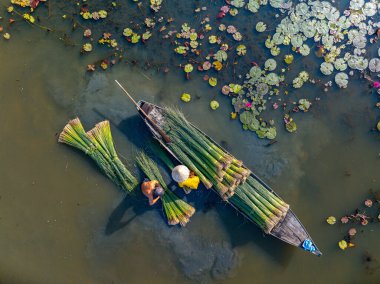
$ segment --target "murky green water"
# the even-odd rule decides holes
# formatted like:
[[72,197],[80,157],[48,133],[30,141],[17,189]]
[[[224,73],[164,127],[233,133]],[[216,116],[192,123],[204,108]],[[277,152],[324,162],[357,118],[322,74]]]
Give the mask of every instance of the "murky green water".
[[[201,79],[186,81],[174,71],[164,75],[137,67],[119,65],[108,71],[87,75],[83,70],[85,59],[79,57],[77,48],[67,47],[53,37],[33,28],[13,29],[12,41],[0,43],[0,106],[0,181],[0,281],[6,283],[177,283],[206,282],[231,283],[271,283],[278,281],[285,283],[380,283],[380,265],[379,224],[369,224],[356,238],[357,247],[343,252],[336,246],[349,226],[329,227],[323,220],[330,215],[341,216],[355,208],[367,197],[370,189],[380,190],[379,169],[379,135],[369,132],[378,113],[371,108],[376,98],[369,91],[365,83],[357,80],[344,90],[321,93],[321,100],[309,114],[301,115],[298,120],[299,130],[294,136],[280,130],[278,142],[270,147],[264,146],[267,142],[256,139],[251,133],[243,132],[238,122],[229,121],[230,104],[228,98],[220,96],[221,107],[215,113],[209,110],[208,104],[213,94]],[[139,195],[132,199],[126,197],[109,182],[84,155],[57,143],[56,135],[70,118],[79,116],[87,128],[105,118],[113,123],[112,129],[118,151],[131,162],[135,151],[150,137],[132,105],[114,84],[113,79],[118,79],[138,98],[161,104],[179,104],[195,123],[239,157],[288,201],[324,254],[320,259],[267,236],[218,200],[212,192],[198,191],[187,198],[199,210],[186,228],[169,228],[160,214],[160,208],[148,208],[145,199]],[[179,97],[186,90],[198,98],[186,105],[180,102]],[[375,258],[368,264],[362,260],[367,251]]]

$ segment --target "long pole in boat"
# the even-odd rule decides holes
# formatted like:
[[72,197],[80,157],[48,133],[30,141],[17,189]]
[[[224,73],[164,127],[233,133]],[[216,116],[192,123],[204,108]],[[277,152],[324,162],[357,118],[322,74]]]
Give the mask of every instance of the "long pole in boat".
[[145,117],[145,118],[149,120],[149,121],[156,130],[162,137],[165,141],[166,143],[170,143],[172,142],[169,136],[159,127],[156,124],[146,113],[138,104],[123,86],[116,80],[115,81],[118,85],[124,92],[134,104],[138,109]]

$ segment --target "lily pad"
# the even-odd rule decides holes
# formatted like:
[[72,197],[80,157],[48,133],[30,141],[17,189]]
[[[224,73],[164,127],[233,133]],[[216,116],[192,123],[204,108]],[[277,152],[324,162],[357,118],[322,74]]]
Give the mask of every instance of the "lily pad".
[[256,30],[261,33],[262,32],[264,32],[265,31],[267,26],[266,25],[266,24],[262,22],[258,22],[256,25]]
[[91,52],[93,48],[91,43],[87,43],[82,46],[82,50],[86,52]]
[[181,100],[185,102],[190,102],[191,98],[191,95],[187,93],[183,93],[181,96]]
[[371,72],[380,72],[380,59],[378,58],[372,58],[369,62],[369,68]]
[[245,1],[243,0],[233,0],[232,2],[231,0],[231,5],[237,8],[241,8],[245,5]]
[[277,132],[275,127],[269,127],[266,132],[265,135],[266,138],[271,140],[276,138]]
[[334,69],[334,67],[331,63],[323,62],[320,67],[320,72],[321,70],[322,74],[327,75],[333,74],[332,73]]
[[149,39],[152,35],[153,34],[149,31],[146,31],[146,32],[142,34],[142,38],[144,41]]
[[312,105],[310,101],[306,99],[300,99],[299,102],[298,108],[303,111],[306,112],[308,111],[311,106]]
[[336,218],[333,216],[329,216],[326,220],[327,223],[331,225],[334,225],[336,222]]
[[248,129],[252,131],[257,131],[260,127],[260,122],[254,117],[251,122],[252,123],[248,124]]
[[228,86],[233,93],[237,94],[241,91],[242,87],[241,85],[237,84],[229,84],[229,86]]
[[245,55],[247,51],[246,46],[242,44],[241,44],[237,46],[236,50],[238,55],[241,56]]
[[291,54],[287,54],[289,55],[285,55],[284,59],[285,63],[289,65],[290,64],[293,62],[294,58],[295,57]]
[[297,130],[297,126],[293,119],[288,116],[290,115],[285,115],[285,120],[284,118],[285,123],[285,127],[288,132],[292,133],[296,131]]
[[219,108],[219,103],[215,100],[214,100],[210,102],[210,106],[212,110],[217,110],[215,109]]
[[299,51],[302,56],[306,56],[310,54],[310,49],[308,45],[304,44],[299,48]]
[[304,82],[300,77],[296,77],[293,81],[292,83],[293,87],[297,89],[302,87],[304,83]]
[[138,43],[140,39],[140,35],[139,35],[135,33],[133,33],[131,38],[131,42],[135,44],[136,43]]
[[347,249],[348,245],[346,241],[344,240],[340,240],[338,244],[340,249],[343,250]]
[[226,52],[224,50],[220,50],[216,52],[214,56],[214,59],[220,62],[226,61],[228,56]]
[[213,77],[210,77],[208,81],[210,86],[215,87],[217,84],[217,78]]
[[265,69],[269,70],[267,71],[272,71],[276,69],[277,64],[275,60],[273,58],[269,58],[271,59],[266,60],[264,66],[265,64]]
[[186,64],[184,68],[185,73],[189,73],[193,71],[193,65],[191,64]]
[[335,79],[336,84],[341,88],[347,88],[348,82],[348,75],[346,73],[340,72],[336,74]]
[[244,111],[244,112],[240,114],[239,118],[241,123],[244,124],[248,125],[252,124],[255,119],[257,120],[251,111]]

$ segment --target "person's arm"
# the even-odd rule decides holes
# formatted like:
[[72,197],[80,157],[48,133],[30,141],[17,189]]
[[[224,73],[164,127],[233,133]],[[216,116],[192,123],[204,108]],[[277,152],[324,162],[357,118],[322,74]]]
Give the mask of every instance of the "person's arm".
[[153,197],[151,196],[149,196],[149,203],[151,206],[155,204],[160,198],[160,196],[157,197],[153,199]]

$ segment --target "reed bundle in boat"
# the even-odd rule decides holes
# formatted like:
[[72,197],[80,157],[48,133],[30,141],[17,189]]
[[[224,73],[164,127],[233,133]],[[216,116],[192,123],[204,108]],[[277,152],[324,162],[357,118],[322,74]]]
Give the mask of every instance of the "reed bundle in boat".
[[289,208],[287,204],[278,197],[268,190],[258,181],[251,176],[251,172],[245,167],[241,161],[227,153],[199,130],[192,125],[185,117],[182,112],[177,109],[166,107],[164,108],[165,124],[165,131],[170,138],[172,142],[166,145],[177,157],[182,163],[188,167],[198,175],[200,179],[207,188],[213,187],[222,198],[232,204],[266,232],[269,233],[285,216]]

